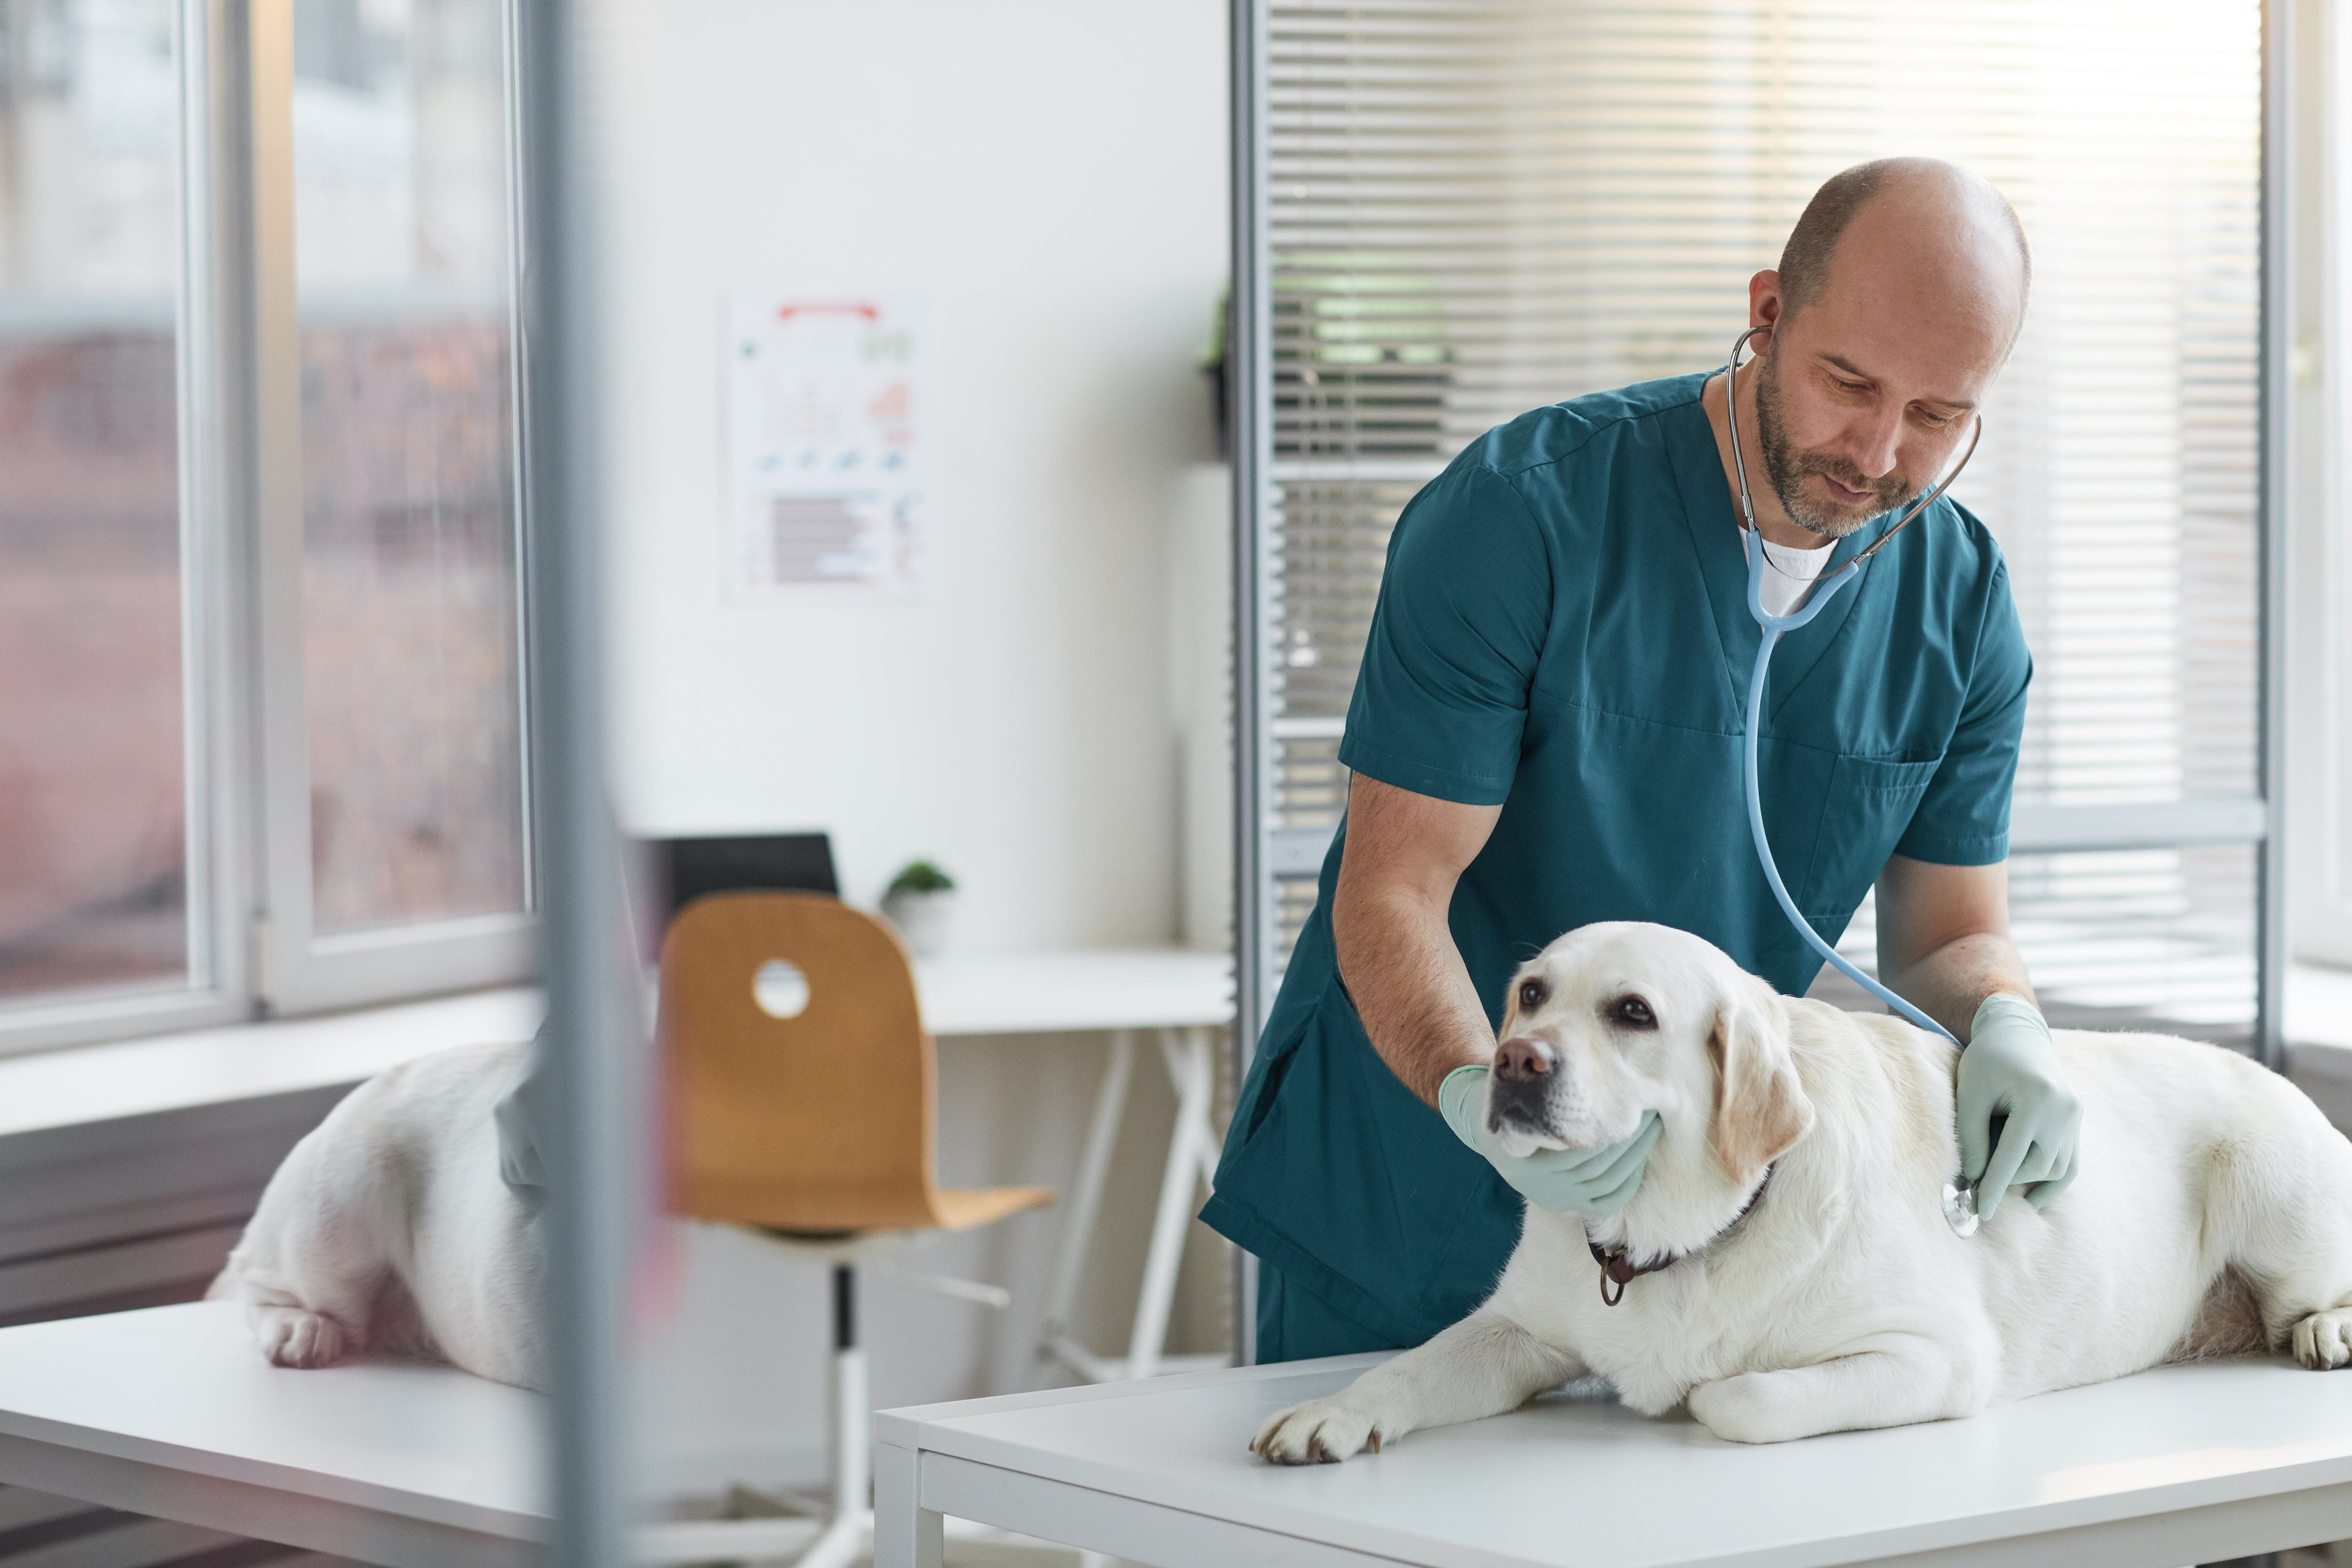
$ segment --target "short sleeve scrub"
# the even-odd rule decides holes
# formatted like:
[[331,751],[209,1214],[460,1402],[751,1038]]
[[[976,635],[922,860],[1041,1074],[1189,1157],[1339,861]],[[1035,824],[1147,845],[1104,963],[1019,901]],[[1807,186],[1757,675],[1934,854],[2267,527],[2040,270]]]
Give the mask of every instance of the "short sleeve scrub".
[[[1450,930],[1493,1023],[1517,964],[1569,929],[1601,920],[1659,921],[1699,934],[1790,995],[1804,992],[1821,963],[1780,913],[1753,857],[1741,785],[1747,681],[1758,646],[1733,502],[1701,396],[1702,374],[1587,396],[1525,415],[1476,440],[1408,504],[1396,527],[1339,756],[1366,776],[1438,799],[1502,807],[1491,837],[1457,883]],[[2031,667],[1999,548],[1977,518],[1946,497],[1896,538],[1810,624],[1784,638],[1774,658],[1759,745],[1764,817],[1797,908],[1834,943],[1891,854],[1958,866],[2000,862]],[[1260,1258],[1274,1288],[1305,1295],[1317,1308],[1287,1333],[1262,1310],[1261,1361],[1420,1342],[1469,1313],[1493,1288],[1520,1228],[1521,1201],[1376,1055],[1338,973],[1328,912],[1346,836],[1342,824],[1239,1099],[1204,1221]],[[1881,536],[1891,515],[1839,543],[1830,571]]]

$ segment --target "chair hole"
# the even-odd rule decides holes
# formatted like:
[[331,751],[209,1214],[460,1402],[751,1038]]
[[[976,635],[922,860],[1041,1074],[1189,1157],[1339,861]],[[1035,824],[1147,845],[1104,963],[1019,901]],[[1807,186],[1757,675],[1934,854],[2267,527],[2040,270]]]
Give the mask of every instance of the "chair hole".
[[780,1019],[796,1017],[805,1010],[809,1000],[809,986],[803,972],[787,961],[777,959],[764,963],[755,973],[752,988],[755,1003],[764,1013]]

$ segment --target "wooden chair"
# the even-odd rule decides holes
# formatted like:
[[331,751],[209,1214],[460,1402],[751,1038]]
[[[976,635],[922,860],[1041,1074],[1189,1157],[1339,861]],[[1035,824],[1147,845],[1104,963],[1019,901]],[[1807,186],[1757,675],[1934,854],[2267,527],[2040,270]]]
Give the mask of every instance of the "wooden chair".
[[[800,1560],[803,1568],[842,1568],[870,1538],[870,1421],[856,1305],[858,1265],[926,1232],[966,1230],[1053,1200],[1048,1188],[940,1189],[935,1181],[936,1061],[932,1038],[923,1030],[911,964],[894,933],[883,921],[819,894],[740,891],[701,898],[679,912],[661,952],[660,1029],[672,1091],[676,1210],[691,1217],[743,1226],[796,1255],[832,1266],[835,1333],[831,1395],[835,1497],[831,1520]],[[729,1522],[663,1531],[665,1561],[778,1555],[784,1540],[772,1521],[746,1521],[728,1543]],[[805,980],[803,1005],[783,1017],[761,1001],[761,972],[781,960]],[[1008,1299],[990,1288],[901,1275],[905,1281],[995,1304]]]

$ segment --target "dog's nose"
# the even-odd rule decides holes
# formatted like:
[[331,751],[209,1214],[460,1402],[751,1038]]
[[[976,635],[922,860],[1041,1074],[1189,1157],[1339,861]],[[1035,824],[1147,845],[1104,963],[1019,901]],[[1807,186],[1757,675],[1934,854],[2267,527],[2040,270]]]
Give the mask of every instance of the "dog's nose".
[[1523,1082],[1534,1080],[1548,1073],[1555,1059],[1550,1048],[1540,1041],[1524,1037],[1514,1037],[1498,1046],[1494,1071],[1496,1077],[1507,1082]]

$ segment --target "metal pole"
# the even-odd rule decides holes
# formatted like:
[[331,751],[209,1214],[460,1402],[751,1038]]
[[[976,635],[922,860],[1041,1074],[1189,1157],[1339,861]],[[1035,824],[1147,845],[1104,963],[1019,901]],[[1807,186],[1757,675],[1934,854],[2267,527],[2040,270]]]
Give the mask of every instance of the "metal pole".
[[2288,781],[2286,738],[2288,516],[2293,487],[2290,433],[2294,406],[2292,332],[2294,315],[2292,217],[2294,120],[2293,0],[2267,0],[2263,8],[2263,56],[2259,384],[2258,616],[2259,637],[2258,790],[2264,805],[2265,834],[2260,847],[2256,893],[2257,997],[2254,1046],[2257,1058],[2273,1069],[2284,1070],[2284,987],[2289,958],[2286,938],[2285,792]]
[[[1263,886],[1266,822],[1261,563],[1265,542],[1263,465],[1271,453],[1268,284],[1264,176],[1266,35],[1259,0],[1233,0],[1231,14],[1231,276],[1226,349],[1233,493],[1233,669],[1234,1025],[1229,1060],[1235,1097],[1248,1070],[1266,1006],[1267,902]],[[1238,1364],[1255,1363],[1256,1260],[1243,1252],[1234,1274],[1233,1337]]]
[[551,1560],[565,1568],[625,1568],[637,1513],[630,1438],[626,1307],[647,1187],[640,1128],[648,1054],[634,1008],[634,969],[606,788],[599,451],[589,157],[579,14],[565,0],[519,0],[517,77],[521,102],[519,197],[523,206],[521,301],[526,443],[524,447],[530,759],[541,878],[542,961],[552,1020],[541,1072],[540,1148],[547,1179],[545,1311],[550,1401],[548,1439],[556,1519]]

